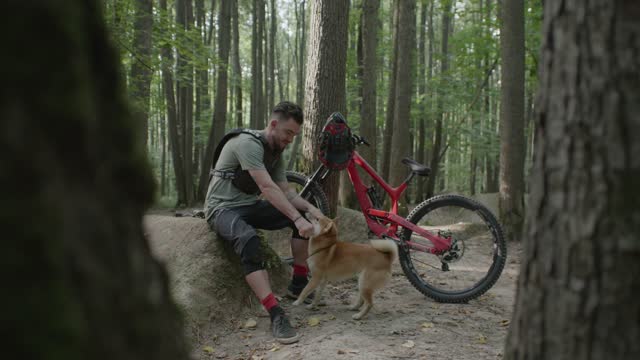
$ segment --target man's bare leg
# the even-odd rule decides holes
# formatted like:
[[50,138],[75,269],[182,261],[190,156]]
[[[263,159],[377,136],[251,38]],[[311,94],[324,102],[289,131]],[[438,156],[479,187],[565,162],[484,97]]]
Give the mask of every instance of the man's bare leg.
[[245,278],[250,287],[253,291],[256,296],[261,300],[268,296],[272,291],[270,286],[268,274],[266,270],[259,270],[249,274],[245,276]]

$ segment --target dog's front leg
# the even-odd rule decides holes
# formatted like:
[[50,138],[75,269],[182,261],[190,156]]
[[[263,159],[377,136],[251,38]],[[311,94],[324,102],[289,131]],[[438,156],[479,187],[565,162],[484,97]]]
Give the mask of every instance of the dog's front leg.
[[322,294],[326,286],[327,282],[328,281],[320,281],[320,283],[317,288],[312,303],[307,306],[308,307],[306,308],[311,310],[316,309],[319,303],[322,296]]
[[320,284],[321,280],[318,276],[312,276],[309,282],[306,286],[301,292],[297,300],[292,305],[296,306],[300,305],[315,288]]

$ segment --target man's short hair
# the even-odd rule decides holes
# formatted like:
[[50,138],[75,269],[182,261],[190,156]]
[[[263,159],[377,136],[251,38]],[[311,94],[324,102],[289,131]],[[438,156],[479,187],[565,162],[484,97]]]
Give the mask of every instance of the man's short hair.
[[292,102],[286,101],[282,101],[276,105],[273,109],[272,114],[272,118],[275,118],[279,120],[286,120],[290,118],[294,119],[301,126],[303,122],[303,112],[300,106]]

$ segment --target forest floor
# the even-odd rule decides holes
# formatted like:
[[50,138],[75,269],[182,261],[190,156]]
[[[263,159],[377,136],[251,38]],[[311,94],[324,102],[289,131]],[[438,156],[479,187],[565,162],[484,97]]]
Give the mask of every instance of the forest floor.
[[283,298],[281,302],[301,336],[301,340],[297,344],[281,345],[274,341],[269,332],[270,321],[267,314],[259,309],[233,321],[194,351],[194,356],[201,359],[427,359],[501,359],[513,305],[519,261],[520,248],[518,244],[510,244],[508,262],[500,279],[487,293],[467,304],[442,304],[425,297],[410,284],[397,264],[394,269],[392,281],[374,297],[375,305],[368,317],[361,321],[351,320],[352,312],[347,309],[357,288],[355,280],[327,286],[323,299],[327,303],[316,311],[308,310],[304,306],[294,307],[291,300]]
[[291,300],[283,297],[278,299],[302,337],[297,344],[283,345],[275,342],[270,333],[270,321],[267,313],[257,304],[243,313],[232,314],[211,333],[198,334],[192,350],[192,356],[197,359],[434,359],[501,359],[514,303],[517,277],[520,265],[521,247],[520,243],[509,243],[508,248],[507,263],[500,279],[487,293],[466,304],[444,304],[436,302],[424,296],[409,283],[398,263],[394,264],[392,279],[385,288],[374,295],[374,307],[366,318],[360,321],[352,320],[353,312],[348,310],[358,287],[355,279],[340,283],[327,285],[323,298],[326,305],[316,310],[308,310],[305,306],[294,307]]

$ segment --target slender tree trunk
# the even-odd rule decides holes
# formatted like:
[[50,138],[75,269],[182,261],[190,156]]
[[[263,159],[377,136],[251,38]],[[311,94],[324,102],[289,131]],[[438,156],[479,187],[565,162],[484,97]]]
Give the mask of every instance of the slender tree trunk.
[[230,21],[233,5],[231,1],[222,1],[220,5],[218,35],[218,73],[212,123],[208,138],[207,145],[201,171],[198,192],[198,199],[203,200],[206,194],[209,178],[209,172],[212,166],[214,149],[224,134],[227,111],[228,73],[228,67],[230,47]]
[[[181,132],[183,146],[182,153],[184,157],[183,165],[184,167],[183,173],[184,177],[185,191],[184,197],[185,205],[190,206],[193,202],[194,197],[193,186],[193,65],[189,63],[187,55],[178,49],[177,52],[177,72],[179,76],[177,83],[178,100],[177,104],[178,114],[178,120],[181,125],[182,133]],[[184,31],[188,31],[193,25],[193,12],[191,0],[176,0],[176,22]]]
[[389,83],[389,91],[388,96],[384,130],[383,137],[383,148],[382,169],[381,174],[383,179],[390,181],[391,146],[393,133],[393,121],[396,97],[395,93],[396,89],[397,64],[398,44],[398,13],[396,3],[401,0],[394,0],[393,4],[393,19],[392,23],[393,31],[393,50],[391,60],[391,71]]
[[[304,95],[305,63],[304,59],[306,46],[306,29],[305,20],[306,16],[305,7],[305,0],[302,0],[299,5],[299,13],[296,11],[296,19],[297,29],[296,33],[297,55],[297,71],[296,103],[300,106],[304,106]],[[291,155],[287,169],[293,170],[295,166],[301,140],[301,136],[297,136],[294,142],[292,149]]]
[[[308,173],[314,170],[319,164],[317,157],[317,144],[316,139],[327,117],[334,111],[344,112],[346,108],[346,99],[345,88],[349,1],[340,1],[315,0],[311,9],[311,20],[305,91],[306,95],[304,109],[305,116],[303,150],[304,161],[303,170]],[[338,174],[334,173],[327,178],[324,184],[324,189],[329,197],[332,217],[336,213],[338,182]]]
[[[428,3],[425,1],[420,1],[420,12],[418,50],[418,94],[419,114],[417,134],[417,153],[416,160],[420,163],[424,164],[425,160],[426,124],[427,120],[426,107],[427,100],[426,91],[426,78],[425,74],[426,70],[425,56],[426,32],[426,24],[428,8]],[[416,180],[416,194],[415,203],[421,202],[424,198],[424,177],[418,177]]]
[[277,25],[277,18],[276,14],[275,1],[271,0],[270,3],[270,22],[269,41],[268,64],[269,62],[268,70],[269,82],[266,84],[268,89],[268,94],[266,110],[269,111],[275,106],[275,67],[276,69],[275,58]]
[[[173,61],[172,50],[170,44],[164,44],[161,49],[162,59],[162,67],[163,87],[165,93],[169,135],[169,142],[172,155],[172,160],[176,184],[177,200],[176,205],[186,204],[186,194],[185,181],[183,162],[183,148],[179,131],[179,127],[173,81],[173,72],[172,74]],[[160,9],[166,15],[165,22],[168,22],[170,18],[167,13],[167,0],[160,0]]]
[[510,240],[520,240],[524,223],[524,155],[525,151],[524,132],[524,0],[511,0],[503,3],[501,11],[501,35],[502,67],[500,123],[500,216],[506,238]]
[[171,299],[165,268],[151,255],[148,241],[143,237],[142,216],[153,200],[154,188],[153,175],[145,153],[145,145],[136,128],[120,72],[121,62],[104,25],[99,1],[59,1],[5,2],[0,17],[0,27],[4,35],[21,28],[19,38],[4,43],[3,70],[3,86],[0,92],[0,147],[3,151],[0,184],[5,191],[2,196],[4,209],[0,218],[3,235],[2,272],[5,276],[7,288],[3,293],[3,350],[10,359],[189,359],[179,311]]
[[144,144],[147,144],[149,116],[150,91],[152,71],[150,66],[152,39],[152,0],[135,0],[135,7],[134,34],[133,46],[134,52],[130,75],[130,93],[134,105],[132,109],[134,114],[134,118],[140,126],[140,136]]
[[362,54],[363,58],[362,65],[362,79],[361,83],[362,93],[361,119],[360,129],[361,135],[372,145],[369,147],[365,146],[358,149],[361,154],[375,170],[377,164],[376,152],[377,144],[377,123],[376,119],[377,85],[377,38],[379,27],[378,15],[380,4],[380,0],[363,0],[363,14],[362,29],[363,43]]
[[[433,197],[442,155],[443,120],[444,118],[444,92],[441,92],[437,98],[437,115],[435,127],[434,142],[433,148],[431,152],[431,159],[430,163],[431,173],[427,182],[427,197]],[[451,22],[451,10],[454,0],[444,0],[443,3],[444,8],[442,18],[442,51],[441,74],[441,88],[445,87],[446,82],[445,78],[448,72],[449,64],[448,42],[449,36],[449,30]]]
[[638,297],[640,286],[640,194],[636,180],[640,172],[640,142],[632,135],[640,133],[640,72],[640,11],[637,2],[598,0],[589,2],[574,2],[567,6],[545,6],[540,82],[536,120],[536,153],[531,180],[531,197],[524,240],[524,249],[513,318],[507,340],[505,359],[640,359],[640,303]]
[[239,33],[238,0],[233,0],[231,12],[232,11],[231,19],[232,23],[232,43],[231,56],[233,63],[233,85],[235,89],[235,109],[236,127],[243,127],[243,114],[242,75],[242,71],[240,62],[239,41]]
[[410,138],[411,116],[411,102],[413,89],[413,80],[415,44],[416,40],[415,33],[415,25],[416,21],[415,10],[416,5],[415,0],[403,0],[396,3],[398,13],[397,56],[394,110],[393,131],[391,152],[390,177],[390,183],[397,186],[405,179],[408,173],[407,167],[401,162],[404,157],[411,156],[412,142]]

